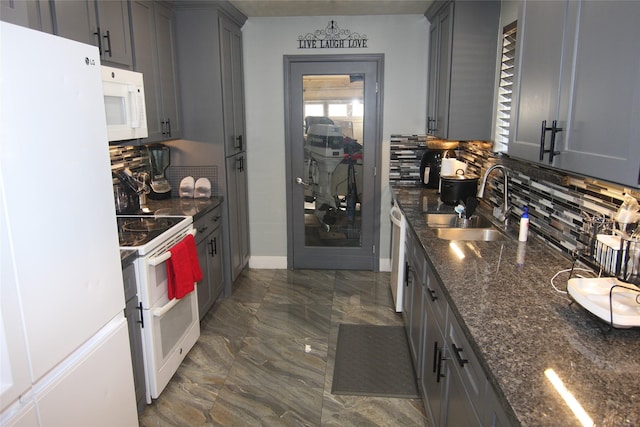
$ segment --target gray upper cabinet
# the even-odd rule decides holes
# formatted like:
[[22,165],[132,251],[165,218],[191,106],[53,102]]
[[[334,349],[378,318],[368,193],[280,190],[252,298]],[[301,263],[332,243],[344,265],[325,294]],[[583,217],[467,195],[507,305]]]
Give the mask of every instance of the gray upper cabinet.
[[244,126],[245,122],[242,50],[242,33],[238,26],[224,16],[220,16],[220,38],[223,96],[223,113],[226,150],[226,155],[229,156],[245,150],[244,137],[245,133]]
[[491,139],[498,32],[500,11],[500,1],[436,1],[428,10],[425,15],[431,24],[430,35],[427,133],[443,138],[458,140]]
[[[518,34],[516,50],[519,54],[518,71],[518,102],[514,104],[515,124],[512,141],[509,142],[509,154],[529,160],[538,161],[540,153],[541,131],[542,121],[546,119],[548,126],[552,126],[552,121],[558,119],[559,109],[560,77],[562,65],[562,47],[566,6],[564,2],[530,2],[523,3],[518,25]],[[555,138],[562,138],[559,132]],[[558,127],[565,124],[561,122]]]
[[640,67],[638,42],[640,38],[640,2],[634,1],[598,2],[583,1],[577,9],[576,41],[572,85],[572,97],[569,104],[567,133],[563,154],[558,157],[560,168],[590,175],[597,171],[596,177],[623,184],[639,187],[640,149]]
[[143,141],[147,143],[180,138],[182,133],[180,116],[179,99],[175,61],[175,32],[172,19],[172,12],[171,8],[162,3],[148,0],[136,0],[131,3],[131,11],[133,26],[133,39],[135,58],[135,70],[143,73],[144,77],[146,101],[147,121],[149,136]]
[[54,0],[53,4],[55,20],[55,34],[67,38],[88,44],[97,46],[100,50],[102,62],[111,65],[117,65],[132,68],[132,58],[131,32],[129,10],[129,2],[125,0],[104,1],[86,0],[67,1],[63,0]]
[[623,1],[597,2],[586,1],[546,2],[524,1],[521,6],[517,47],[519,54],[516,97],[509,152],[513,156],[547,164],[572,172],[634,187],[640,186],[640,118],[640,63],[637,58],[637,42],[640,38],[640,3]]
[[0,0],[0,20],[14,24],[53,34],[53,17],[51,9],[51,3],[47,0],[30,0],[26,1],[4,0]]

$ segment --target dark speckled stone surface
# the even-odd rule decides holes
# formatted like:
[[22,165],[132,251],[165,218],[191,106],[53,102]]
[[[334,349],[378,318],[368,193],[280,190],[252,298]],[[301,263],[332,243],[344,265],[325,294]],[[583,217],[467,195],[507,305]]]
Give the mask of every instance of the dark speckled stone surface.
[[[598,426],[640,426],[640,329],[611,329],[575,303],[570,305],[568,297],[554,290],[551,284],[552,277],[561,270],[571,268],[572,261],[530,233],[528,243],[519,245],[513,229],[509,230],[512,236],[495,242],[461,241],[457,243],[466,256],[462,261],[453,254],[448,241],[436,238],[433,230],[424,221],[423,212],[452,212],[452,207],[441,204],[435,191],[412,187],[394,187],[393,192],[412,229],[418,237],[433,268],[442,281],[450,307],[476,351],[492,385],[506,408],[511,408],[522,426],[579,426],[579,422],[553,388],[543,372],[551,367]],[[566,290],[567,273],[563,273],[553,282],[562,290]],[[524,252],[524,265],[517,265],[518,249]]]
[[206,199],[194,199],[174,197],[162,200],[155,200],[147,199],[147,207],[157,215],[182,215],[194,217],[194,220],[204,213],[217,207],[222,203],[222,197],[214,197]]

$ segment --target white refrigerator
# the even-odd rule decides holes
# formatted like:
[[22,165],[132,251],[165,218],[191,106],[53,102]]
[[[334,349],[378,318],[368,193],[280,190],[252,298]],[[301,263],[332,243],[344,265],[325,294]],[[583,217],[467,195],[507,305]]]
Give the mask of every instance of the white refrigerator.
[[123,312],[125,307],[98,49],[91,46],[6,23],[0,21],[0,308],[0,426],[133,426],[138,424],[127,328]]

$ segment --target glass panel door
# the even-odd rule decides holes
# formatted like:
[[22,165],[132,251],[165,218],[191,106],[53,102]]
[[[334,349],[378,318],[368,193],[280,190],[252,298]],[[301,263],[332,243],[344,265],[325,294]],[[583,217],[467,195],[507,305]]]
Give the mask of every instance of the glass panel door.
[[361,226],[363,161],[364,155],[363,133],[364,121],[364,76],[359,74],[351,75],[342,74],[338,75],[303,75],[304,153],[303,166],[305,186],[304,201],[305,246],[354,247],[361,247]]
[[288,192],[287,198],[288,228],[288,267],[295,268],[374,270],[377,260],[375,242],[380,239],[375,219],[380,215],[380,192],[375,173],[380,134],[379,123],[381,115],[378,88],[379,72],[382,68],[382,59],[374,56],[342,55],[338,56],[288,57],[285,65],[287,73],[286,133]]

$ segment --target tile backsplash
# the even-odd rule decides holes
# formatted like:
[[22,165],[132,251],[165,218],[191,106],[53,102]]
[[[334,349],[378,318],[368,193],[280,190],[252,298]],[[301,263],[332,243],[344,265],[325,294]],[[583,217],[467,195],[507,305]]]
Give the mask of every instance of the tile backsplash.
[[[145,146],[128,146],[114,145],[109,147],[111,162],[111,168],[115,171],[128,168],[133,172],[138,172],[144,170],[149,171],[150,167],[149,158]],[[178,192],[180,181],[187,176],[191,176],[196,179],[201,178],[207,178],[211,183],[213,197],[218,197],[220,194],[219,188],[218,169],[217,165],[191,167],[187,166],[170,166],[167,168],[166,177],[172,188],[172,197],[178,197]]]
[[[536,237],[545,240],[560,251],[571,254],[577,249],[582,249],[581,239],[586,215],[613,217],[622,203],[625,192],[640,199],[640,191],[586,177],[579,176],[501,155],[492,153],[492,144],[487,142],[472,141],[460,143],[457,158],[468,163],[468,172],[482,176],[488,167],[496,162],[505,164],[509,170],[509,183],[510,203],[512,207],[512,220],[517,221],[522,212],[522,206],[528,206],[530,215],[530,228]],[[413,170],[419,171],[420,159],[426,148],[416,135],[410,139],[395,135],[390,143],[391,151],[390,181],[395,185],[419,185],[419,172],[412,174]],[[503,196],[503,179],[501,173],[493,173],[489,180],[484,199],[489,201],[494,205],[501,205]],[[403,153],[402,157],[394,155],[394,151]]]

